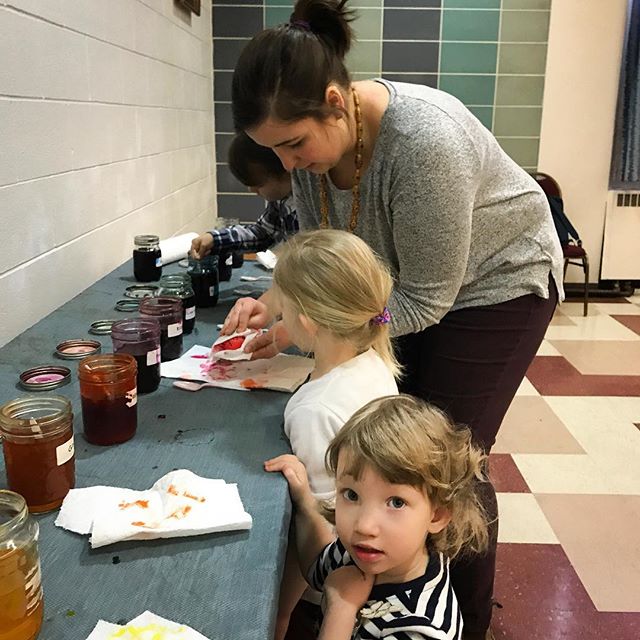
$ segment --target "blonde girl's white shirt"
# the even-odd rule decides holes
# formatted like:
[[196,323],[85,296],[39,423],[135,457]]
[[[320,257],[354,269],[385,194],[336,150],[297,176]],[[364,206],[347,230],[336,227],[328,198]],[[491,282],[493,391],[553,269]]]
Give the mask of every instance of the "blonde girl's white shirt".
[[285,432],[290,441],[293,453],[302,461],[306,468],[312,491],[317,499],[331,499],[335,492],[335,482],[326,472],[324,463],[327,446],[349,418],[359,409],[370,401],[380,397],[398,394],[397,384],[390,370],[374,349],[369,350],[336,367],[318,379],[307,382],[291,397],[285,409]]

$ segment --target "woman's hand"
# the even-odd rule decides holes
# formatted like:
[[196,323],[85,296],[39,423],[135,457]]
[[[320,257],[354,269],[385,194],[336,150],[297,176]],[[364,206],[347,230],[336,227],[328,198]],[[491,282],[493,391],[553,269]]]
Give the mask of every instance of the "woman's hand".
[[209,254],[210,254],[213,246],[213,236],[207,232],[193,239],[191,246],[190,255],[197,259],[200,259]]
[[273,319],[270,311],[267,305],[263,302],[250,297],[244,297],[238,299],[228,314],[223,324],[221,331],[221,335],[229,335],[235,332],[244,332],[247,328],[256,329],[261,329],[267,326]]
[[288,334],[282,322],[277,322],[269,331],[257,336],[246,345],[245,352],[253,354],[251,360],[272,358],[292,344]]

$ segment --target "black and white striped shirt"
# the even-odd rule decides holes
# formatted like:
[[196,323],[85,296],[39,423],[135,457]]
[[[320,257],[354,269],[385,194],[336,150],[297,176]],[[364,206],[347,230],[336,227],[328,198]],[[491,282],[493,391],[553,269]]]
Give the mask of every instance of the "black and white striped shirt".
[[[425,574],[405,583],[375,585],[354,629],[353,639],[364,640],[383,638],[387,640],[420,640],[427,638],[442,640],[461,640],[463,625],[458,603],[451,584],[448,559],[440,553],[431,552]],[[328,574],[343,566],[354,564],[340,540],[336,540],[325,548],[309,571],[308,581],[313,588],[321,591]]]

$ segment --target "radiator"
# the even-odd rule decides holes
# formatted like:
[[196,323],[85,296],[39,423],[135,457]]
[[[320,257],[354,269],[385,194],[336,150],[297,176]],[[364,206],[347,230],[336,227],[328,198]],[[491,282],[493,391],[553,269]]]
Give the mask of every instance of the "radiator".
[[603,250],[600,276],[602,280],[640,280],[640,192],[628,192],[609,192],[606,205]]

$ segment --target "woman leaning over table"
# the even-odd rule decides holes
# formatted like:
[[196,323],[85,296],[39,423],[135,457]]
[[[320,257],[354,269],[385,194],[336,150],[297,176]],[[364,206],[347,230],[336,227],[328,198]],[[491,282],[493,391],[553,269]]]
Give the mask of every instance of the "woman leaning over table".
[[[332,0],[298,0],[289,23],[258,33],[243,51],[234,73],[232,93],[234,124],[261,145],[272,148],[291,173],[301,227],[348,229],[365,240],[390,266],[396,284],[389,305],[399,358],[405,372],[401,390],[442,406],[456,422],[470,426],[476,442],[489,453],[504,416],[542,340],[562,290],[562,256],[545,197],[533,179],[505,154],[493,136],[455,97],[429,87],[378,80],[352,82],[343,62],[353,38],[349,23],[355,17],[343,2]],[[485,638],[490,625],[497,539],[497,502],[491,482],[482,485],[483,505],[494,521],[490,552],[457,562],[451,574],[465,624],[464,639]],[[240,299],[228,315],[223,331],[266,326],[278,313],[267,294],[262,300]],[[269,357],[291,343],[279,323],[252,344],[255,357]]]

